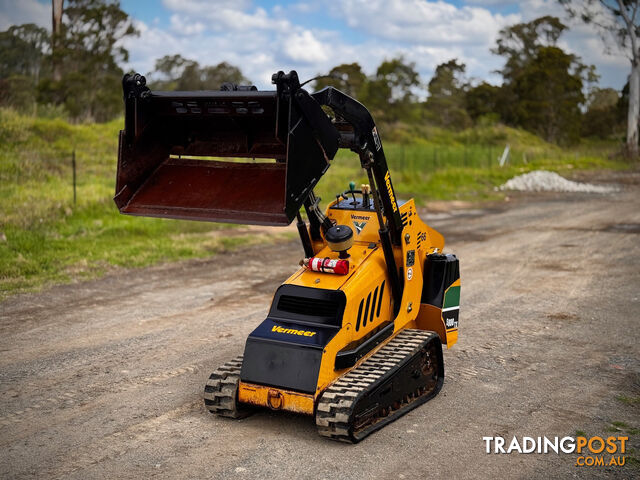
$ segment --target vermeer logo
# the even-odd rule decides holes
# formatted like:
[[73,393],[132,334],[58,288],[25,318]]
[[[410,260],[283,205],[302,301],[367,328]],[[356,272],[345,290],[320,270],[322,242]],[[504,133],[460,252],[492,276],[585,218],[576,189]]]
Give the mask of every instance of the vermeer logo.
[[[366,225],[367,221],[368,221],[372,218],[370,216],[362,215],[357,215],[351,214],[351,216],[352,220],[357,232],[359,235]],[[358,220],[365,220],[363,221],[356,221]]]
[[272,327],[272,332],[274,332],[293,335],[305,336],[310,337],[314,336],[317,332],[292,329],[287,329],[280,326],[276,326]]
[[367,222],[361,222],[353,221],[353,223],[356,229],[357,233],[359,235],[366,225]]
[[393,191],[390,180],[390,174],[388,170],[385,176],[385,181],[388,192],[392,204],[393,212],[397,211],[397,204]]

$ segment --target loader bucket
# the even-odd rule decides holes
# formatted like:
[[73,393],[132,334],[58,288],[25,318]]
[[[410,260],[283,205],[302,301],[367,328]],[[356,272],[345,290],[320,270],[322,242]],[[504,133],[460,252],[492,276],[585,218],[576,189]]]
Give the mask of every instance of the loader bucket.
[[115,202],[121,213],[157,217],[265,225],[289,225],[311,190],[326,170],[335,151],[327,152],[309,123],[289,96],[279,91],[259,91],[252,89],[225,91],[152,92],[143,85],[127,90],[125,77],[125,128],[120,136]]

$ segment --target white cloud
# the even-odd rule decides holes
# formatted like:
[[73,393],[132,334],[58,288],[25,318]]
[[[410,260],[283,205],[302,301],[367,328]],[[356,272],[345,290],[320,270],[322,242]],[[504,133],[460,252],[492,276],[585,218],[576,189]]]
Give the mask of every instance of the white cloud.
[[297,61],[307,63],[322,63],[328,60],[328,47],[316,39],[312,32],[308,30],[303,31],[295,33],[289,37],[284,45],[284,53],[293,61]]
[[152,70],[155,60],[163,55],[178,53],[187,58],[193,59],[206,66],[226,61],[239,66],[245,75],[262,88],[270,88],[271,74],[278,70],[298,69],[302,79],[329,69],[335,65],[334,61],[337,57],[331,53],[329,36],[336,37],[335,32],[307,29],[293,24],[286,17],[282,8],[277,8],[269,12],[261,8],[253,8],[250,2],[207,2],[196,0],[165,0],[164,5],[171,10],[169,30],[162,31],[158,26],[137,22],[141,37],[127,39],[124,45],[131,53],[128,67],[146,73]]
[[465,0],[465,3],[469,5],[477,5],[485,7],[507,7],[515,5],[513,0]]
[[[271,74],[278,70],[297,69],[302,80],[326,72],[339,63],[357,62],[371,75],[383,60],[402,55],[409,61],[414,62],[423,80],[427,83],[438,64],[456,58],[466,63],[468,76],[500,83],[500,77],[492,72],[501,67],[504,60],[490,53],[500,29],[512,24],[546,15],[564,16],[563,7],[554,0],[524,0],[516,3],[503,0],[469,0],[461,7],[444,1],[410,0],[300,0],[296,3],[266,9],[256,6],[252,0],[163,0],[163,6],[169,13],[169,28],[161,28],[162,22],[135,20],[141,36],[123,40],[123,45],[130,51],[130,59],[126,67],[145,73],[152,70],[156,59],[168,54],[180,54],[206,65],[227,61],[240,67],[245,75],[262,88],[270,88]],[[580,56],[584,62],[596,64],[602,77],[601,85],[622,88],[630,65],[623,55],[606,55],[597,32],[591,27],[577,23],[562,36],[560,47]],[[50,22],[50,4],[31,0],[0,0],[0,30],[12,24],[32,22],[48,27]],[[520,13],[504,15],[490,11],[493,7],[513,10],[515,6]],[[329,11],[332,30],[321,27],[324,13]],[[301,18],[306,20],[304,27],[296,21]]]
[[191,22],[195,23],[204,22],[208,30],[215,31],[240,31],[249,29],[268,30],[290,27],[288,22],[271,17],[263,8],[256,8],[251,11],[251,1],[222,1],[190,0],[164,0],[164,4],[170,11],[179,13],[181,20],[185,22],[184,27],[188,28]]
[[350,27],[361,30],[373,36],[411,44],[434,45],[463,45],[492,44],[499,29],[520,20],[518,15],[507,15],[493,14],[487,9],[466,6],[461,8],[443,1],[429,2],[422,0],[398,0],[394,1],[376,0],[345,0],[333,4],[332,9],[335,15],[344,16]]
[[18,25],[26,23],[33,23],[51,30],[51,8],[50,4],[42,4],[35,0],[0,0],[0,30],[5,30],[14,25]]
[[[468,7],[459,8],[440,1],[428,3],[418,0],[404,0],[393,2],[348,0],[344,2],[321,0],[311,3],[298,3],[292,7],[295,13],[315,15],[321,8],[328,9],[338,18],[345,19],[352,29],[366,33],[366,39],[357,43],[345,40],[345,32],[304,28],[293,23],[287,16],[288,8],[277,6],[270,11],[253,7],[249,0],[237,3],[196,0],[164,0],[164,5],[172,12],[170,33],[162,32],[154,26],[146,26],[140,38],[129,41],[127,45],[131,53],[131,66],[138,69],[151,68],[154,63],[140,55],[152,53],[155,47],[162,46],[153,57],[177,53],[205,64],[213,64],[225,60],[238,65],[260,88],[267,88],[273,71],[296,69],[303,80],[327,71],[337,64],[358,61],[366,72],[373,73],[381,61],[401,55],[413,62],[425,81],[431,76],[437,64],[456,57],[467,64],[471,75],[496,80],[491,71],[499,67],[500,60],[488,52],[500,27],[517,21],[520,17],[495,15],[484,9]],[[159,41],[167,34],[174,40]]]
[[222,9],[233,8],[240,11],[248,9],[252,4],[252,0],[234,0],[232,3],[227,0],[163,0],[162,2],[166,8],[172,11],[179,11],[192,14],[198,16],[202,16],[207,14],[207,12],[212,12],[214,15]]
[[424,82],[428,82],[438,64],[456,58],[467,65],[468,76],[485,79],[493,83],[500,83],[500,78],[492,72],[500,67],[503,60],[490,53],[500,29],[520,21],[520,15],[504,15],[492,13],[488,9],[464,6],[460,7],[441,1],[429,2],[422,0],[398,0],[394,1],[374,0],[345,0],[341,2],[326,2],[335,18],[345,18],[351,28],[364,33],[370,38],[365,47],[373,43],[383,46],[380,50],[385,52],[383,57],[376,58],[376,65],[383,59],[401,54],[408,60],[414,62]]
[[175,14],[170,16],[170,27],[173,32],[179,35],[188,35],[186,36],[201,34],[206,30],[206,26],[201,22],[198,21],[194,22],[189,21],[178,14]]

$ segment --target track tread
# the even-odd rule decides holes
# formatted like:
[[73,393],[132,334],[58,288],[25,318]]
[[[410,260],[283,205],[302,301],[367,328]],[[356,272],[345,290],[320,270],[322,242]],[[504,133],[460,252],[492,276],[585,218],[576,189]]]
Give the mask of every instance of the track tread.
[[[417,354],[429,341],[433,341],[434,332],[419,330],[411,330],[407,329],[400,332],[385,345],[361,364],[346,374],[332,385],[326,389],[318,402],[316,410],[316,424],[320,435],[332,439],[350,443],[354,443],[360,440],[377,429],[375,425],[361,429],[365,433],[357,439],[350,430],[352,413],[358,402],[375,382],[386,375],[392,370],[397,369],[402,362]],[[388,413],[388,418],[385,424],[400,416],[426,400],[422,397],[428,396],[432,392],[412,392],[403,396],[399,407]]]
[[237,400],[237,393],[243,358],[242,354],[217,368],[210,376],[204,388],[204,400],[205,406],[210,412],[219,416],[236,419],[244,418],[252,413],[251,409],[238,403]]

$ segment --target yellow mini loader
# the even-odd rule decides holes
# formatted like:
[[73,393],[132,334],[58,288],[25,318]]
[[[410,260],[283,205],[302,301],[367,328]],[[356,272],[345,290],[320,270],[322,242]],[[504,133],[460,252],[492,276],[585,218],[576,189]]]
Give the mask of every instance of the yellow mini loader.
[[[296,219],[304,256],[299,269],[278,288],[266,318],[247,338],[243,355],[221,366],[211,374],[203,393],[207,410],[224,417],[241,418],[260,406],[314,416],[320,435],[354,443],[435,396],[442,387],[444,376],[442,345],[452,346],[457,340],[460,284],[458,259],[452,254],[443,254],[444,237],[420,220],[414,200],[400,202],[395,195],[380,138],[371,115],[363,105],[331,86],[311,94],[301,87],[296,72],[273,74],[274,92],[224,83],[220,91],[161,92],[148,89],[141,75],[126,75],[123,81],[125,104],[125,127],[120,136],[115,203],[123,214],[237,223],[286,226]],[[369,181],[358,190],[353,183],[322,211],[313,190],[340,148],[347,148],[356,153]]]

